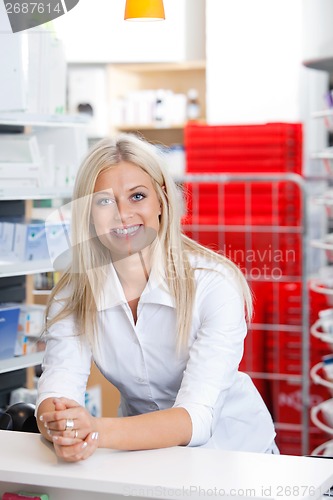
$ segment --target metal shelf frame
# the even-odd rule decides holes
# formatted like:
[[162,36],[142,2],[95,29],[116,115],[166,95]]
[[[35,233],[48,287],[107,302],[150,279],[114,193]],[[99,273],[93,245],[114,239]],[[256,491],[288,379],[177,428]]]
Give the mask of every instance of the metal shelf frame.
[[[301,445],[302,455],[309,454],[310,394],[310,350],[309,345],[310,339],[309,316],[309,294],[307,280],[308,263],[307,258],[309,241],[308,226],[308,200],[306,180],[300,175],[292,173],[232,173],[210,174],[189,174],[175,179],[179,185],[191,184],[192,192],[192,222],[183,224],[184,229],[192,231],[194,239],[197,231],[217,231],[222,233],[225,231],[245,234],[247,244],[251,245],[251,234],[254,230],[258,233],[270,232],[278,238],[280,234],[293,234],[299,235],[301,242],[301,273],[294,276],[284,276],[277,280],[272,279],[267,281],[274,283],[290,281],[300,283],[302,307],[301,325],[264,324],[254,324],[253,327],[259,327],[272,331],[289,331],[299,332],[302,341],[301,348],[301,370],[300,374],[278,373],[252,373],[248,372],[250,376],[260,379],[284,381],[282,380],[291,380],[299,383],[301,387],[302,408],[300,425],[289,423],[277,422],[276,427],[282,429],[296,430],[301,433]],[[251,224],[251,216],[248,196],[251,197],[251,183],[274,183],[285,182],[291,183],[298,188],[300,195],[300,222],[298,226],[273,224],[269,225]],[[197,205],[199,197],[199,184],[218,184],[219,197],[223,198],[224,186],[239,183],[245,183],[245,224],[229,225],[223,221],[223,214],[218,216],[218,224],[200,224],[200,219],[196,220],[196,214],[199,214],[200,207]],[[273,219],[277,219],[277,208],[273,207],[274,215]]]

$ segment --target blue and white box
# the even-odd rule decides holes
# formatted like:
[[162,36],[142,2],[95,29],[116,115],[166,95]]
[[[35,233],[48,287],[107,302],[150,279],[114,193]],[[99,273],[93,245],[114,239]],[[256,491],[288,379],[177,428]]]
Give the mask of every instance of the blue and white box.
[[12,260],[13,256],[14,236],[15,227],[15,223],[8,221],[0,221],[0,259]]
[[49,256],[44,222],[33,222],[28,224],[18,223],[15,225],[14,248],[14,254],[16,259],[20,261],[47,260]]
[[12,358],[14,354],[18,328],[20,308],[16,306],[4,304],[0,304],[0,359],[7,359]]

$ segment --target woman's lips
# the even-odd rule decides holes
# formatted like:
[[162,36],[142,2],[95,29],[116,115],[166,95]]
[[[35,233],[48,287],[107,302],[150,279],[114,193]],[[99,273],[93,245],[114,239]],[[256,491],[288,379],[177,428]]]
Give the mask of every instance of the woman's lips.
[[111,230],[111,234],[114,235],[119,238],[127,238],[136,235],[142,226],[143,225],[134,225],[132,226],[120,228],[115,228]]

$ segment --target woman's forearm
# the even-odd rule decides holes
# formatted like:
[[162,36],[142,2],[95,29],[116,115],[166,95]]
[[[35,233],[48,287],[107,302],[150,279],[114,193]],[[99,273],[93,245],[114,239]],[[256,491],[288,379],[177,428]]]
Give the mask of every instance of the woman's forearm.
[[190,442],[192,434],[192,424],[191,419],[187,411],[182,408],[170,408],[172,409],[163,410],[131,417],[109,418],[101,418],[97,419],[97,429],[99,433],[99,447],[123,450],[132,450],[161,448],[180,445],[186,445]]
[[[115,418],[97,417],[92,417],[86,409],[73,400],[62,398],[48,398],[41,403],[38,409],[37,417],[39,429],[43,436],[49,440],[65,446],[73,445],[78,439],[85,440],[89,434],[98,434],[98,447],[125,450],[153,449],[181,445],[186,445],[190,442],[192,434],[192,423],[189,413],[183,408],[172,408],[136,416]],[[74,420],[74,428],[70,431],[65,432],[66,420]],[[76,431],[77,437],[73,435],[73,430]]]

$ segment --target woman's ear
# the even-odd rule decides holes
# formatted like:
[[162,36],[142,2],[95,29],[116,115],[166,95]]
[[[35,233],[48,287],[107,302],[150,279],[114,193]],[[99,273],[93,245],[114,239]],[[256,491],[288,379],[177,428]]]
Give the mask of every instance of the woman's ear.
[[[162,214],[162,210],[163,206],[162,204],[162,200],[160,200],[160,210],[158,214],[158,218],[160,218]],[[162,186],[161,187],[163,192],[166,198],[166,190],[164,185]]]
[[[164,193],[164,194],[167,201],[167,194],[165,185],[162,185],[161,187]],[[162,202],[160,202],[160,210],[159,217],[162,213]]]

